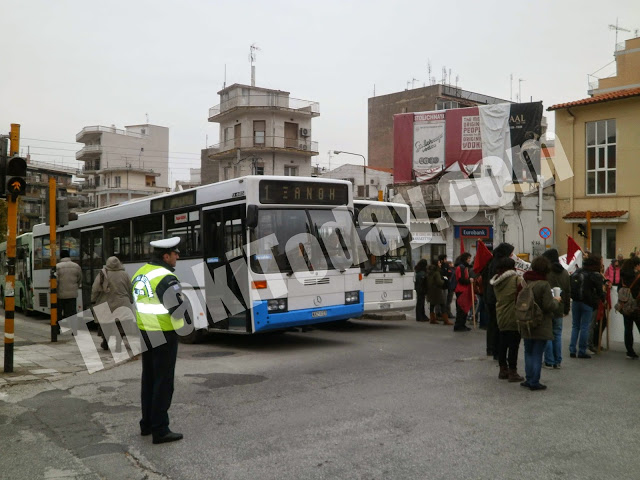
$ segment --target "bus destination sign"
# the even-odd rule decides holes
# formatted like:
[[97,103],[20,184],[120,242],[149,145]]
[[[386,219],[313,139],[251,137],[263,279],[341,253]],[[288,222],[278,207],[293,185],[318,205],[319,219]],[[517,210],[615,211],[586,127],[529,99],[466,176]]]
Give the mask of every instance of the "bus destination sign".
[[349,187],[345,184],[319,183],[299,181],[265,180],[261,180],[259,186],[259,201],[263,204],[291,204],[310,205],[314,204],[337,205],[347,205],[349,198]]

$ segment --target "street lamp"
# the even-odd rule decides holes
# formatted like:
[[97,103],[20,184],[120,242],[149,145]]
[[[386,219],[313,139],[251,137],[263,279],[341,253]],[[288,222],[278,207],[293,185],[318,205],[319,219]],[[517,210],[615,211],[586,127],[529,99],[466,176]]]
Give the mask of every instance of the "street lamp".
[[344,154],[359,156],[363,158],[363,162],[364,182],[364,197],[368,199],[368,189],[366,173],[366,160],[364,156],[360,154],[343,151],[338,151],[334,150],[333,152],[335,155]]
[[502,242],[505,243],[505,235],[509,227],[508,225],[503,218],[503,219],[500,225],[499,226],[502,233]]

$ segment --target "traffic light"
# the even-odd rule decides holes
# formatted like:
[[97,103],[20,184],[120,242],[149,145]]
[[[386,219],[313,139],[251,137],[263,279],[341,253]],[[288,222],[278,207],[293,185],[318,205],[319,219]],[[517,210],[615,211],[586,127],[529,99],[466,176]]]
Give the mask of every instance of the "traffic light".
[[585,224],[580,223],[582,224],[578,224],[578,235],[582,236],[582,237],[586,238],[588,237],[588,233]]
[[[69,197],[64,197],[58,196],[55,203],[56,222],[57,226],[67,226],[70,220],[76,220],[78,217],[76,213],[70,213],[69,208]],[[45,224],[50,225],[49,204],[49,192],[48,189],[45,197],[44,214]]]
[[0,138],[0,198],[6,198],[5,186],[5,179],[7,160],[8,153],[9,147],[7,138]]
[[5,171],[5,195],[10,196],[15,201],[19,195],[24,195],[26,192],[26,178],[27,164],[25,158],[14,156],[7,159]]

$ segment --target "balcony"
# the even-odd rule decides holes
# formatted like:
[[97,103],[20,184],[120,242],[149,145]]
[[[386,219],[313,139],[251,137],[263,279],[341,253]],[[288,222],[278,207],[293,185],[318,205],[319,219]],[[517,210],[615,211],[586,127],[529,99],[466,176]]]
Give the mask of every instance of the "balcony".
[[98,126],[89,126],[83,128],[76,136],[76,142],[81,143],[87,143],[84,141],[94,136],[98,136],[104,133],[109,133],[128,136],[136,138],[144,138],[146,135],[136,132],[129,131],[124,129],[118,129],[114,127]]
[[77,152],[76,153],[76,160],[81,161],[85,160],[99,156],[102,152],[102,145],[87,145]]
[[274,136],[268,136],[259,138],[251,136],[232,139],[209,147],[209,158],[218,158],[227,156],[233,151],[240,149],[245,153],[272,151],[289,151],[293,153],[312,156],[318,154],[318,142],[309,140],[304,138],[290,138]]
[[241,95],[227,100],[209,109],[209,122],[219,122],[226,114],[240,110],[247,109],[281,110],[292,113],[298,113],[307,116],[315,117],[320,115],[319,103],[311,101],[293,98],[284,95],[270,94],[258,94],[254,95]]

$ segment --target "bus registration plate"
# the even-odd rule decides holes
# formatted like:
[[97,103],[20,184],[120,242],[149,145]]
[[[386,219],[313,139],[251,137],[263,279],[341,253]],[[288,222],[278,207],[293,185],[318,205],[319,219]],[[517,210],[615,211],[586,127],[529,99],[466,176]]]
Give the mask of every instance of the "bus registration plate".
[[380,309],[389,309],[391,306],[391,304],[389,303],[380,303],[379,305]]
[[321,310],[317,311],[313,311],[312,313],[312,317],[315,318],[319,317],[323,317],[327,316],[327,311],[325,310]]

